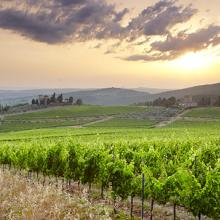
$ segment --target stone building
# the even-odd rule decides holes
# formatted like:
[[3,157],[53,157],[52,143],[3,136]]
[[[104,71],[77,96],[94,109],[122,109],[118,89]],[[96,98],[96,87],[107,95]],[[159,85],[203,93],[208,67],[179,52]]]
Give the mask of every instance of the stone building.
[[49,101],[49,96],[45,95],[39,95],[39,103],[40,105],[44,105],[47,106]]

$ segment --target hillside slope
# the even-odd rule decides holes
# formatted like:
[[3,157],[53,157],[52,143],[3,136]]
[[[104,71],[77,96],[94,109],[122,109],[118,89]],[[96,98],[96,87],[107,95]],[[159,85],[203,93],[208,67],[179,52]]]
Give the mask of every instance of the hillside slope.
[[[28,90],[12,91],[0,90],[0,104],[15,104],[19,103],[30,102],[33,97],[37,98],[39,94],[46,94],[50,95],[54,92],[58,94],[63,93],[65,99],[71,96],[75,99],[81,98],[85,104],[98,105],[104,105],[108,106],[115,105],[128,105],[136,103],[140,103],[153,100],[159,97],[166,98],[173,96],[177,98],[183,97],[187,95],[195,96],[206,95],[220,95],[220,83],[213,84],[203,85],[192,87],[176,90],[161,92],[155,94],[145,91],[149,91],[147,89],[143,89],[143,91],[138,91],[134,89],[111,88],[95,89],[80,90],[74,89],[50,89]],[[160,90],[154,90],[157,91],[162,91]]]
[[68,93],[64,94],[64,97],[68,97],[71,96],[75,98],[75,99],[80,98],[82,99],[84,103],[88,104],[99,105],[129,105],[138,102],[145,102],[149,97],[150,99],[151,94],[144,92],[135,91],[130,89],[112,88],[104,88],[106,89],[101,89],[85,91],[81,91]]
[[203,85],[192,87],[187,88],[183,89],[170,91],[156,94],[155,93],[154,98],[160,97],[165,98],[167,98],[173,96],[177,97],[175,98],[180,98],[185,96],[188,95],[194,96],[205,95],[220,95],[220,83],[215,83],[217,84],[211,84]]
[[130,88],[133,90],[141,92],[146,92],[152,94],[156,94],[165,92],[172,91],[170,89],[166,89],[154,88],[140,87],[136,88]]

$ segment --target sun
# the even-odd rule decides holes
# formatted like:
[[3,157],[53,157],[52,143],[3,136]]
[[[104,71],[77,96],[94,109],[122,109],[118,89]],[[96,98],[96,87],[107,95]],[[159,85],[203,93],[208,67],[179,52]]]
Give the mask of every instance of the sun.
[[173,61],[172,62],[172,66],[173,64],[176,68],[184,70],[196,70],[203,69],[209,66],[212,60],[211,56],[202,52],[190,52],[178,58]]

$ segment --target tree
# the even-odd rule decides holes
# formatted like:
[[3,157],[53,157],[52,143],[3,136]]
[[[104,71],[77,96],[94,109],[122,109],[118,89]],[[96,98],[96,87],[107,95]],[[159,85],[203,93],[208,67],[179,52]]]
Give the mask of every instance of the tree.
[[76,105],[82,105],[83,103],[81,99],[77,99],[76,101]]
[[160,96],[159,98],[153,101],[153,105],[156,106],[160,106],[162,102],[162,100]]
[[10,106],[6,105],[7,106],[3,107],[3,112],[8,112],[8,111],[10,108]]
[[32,99],[32,105],[35,105],[36,103],[35,99]]
[[53,93],[53,94],[50,99],[51,104],[52,103],[55,103],[56,101],[56,93]]
[[63,101],[63,95],[61,94],[57,97],[57,101],[60,103],[64,102]]
[[198,103],[200,107],[201,106],[210,106],[211,104],[211,97],[203,96],[202,96]]
[[168,102],[169,107],[170,106],[174,106],[176,103],[176,98],[172,96],[173,97],[168,98],[168,101],[167,99]]
[[216,106],[220,106],[220,96],[217,97]]
[[72,98],[74,97],[69,97],[69,103],[73,104],[74,99]]

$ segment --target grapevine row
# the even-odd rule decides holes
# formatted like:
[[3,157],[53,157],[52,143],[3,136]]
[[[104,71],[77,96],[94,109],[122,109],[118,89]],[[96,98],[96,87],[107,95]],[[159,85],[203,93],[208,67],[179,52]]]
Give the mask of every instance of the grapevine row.
[[193,140],[183,141],[142,141],[126,142],[126,141],[107,143],[78,143],[71,139],[66,140],[43,140],[24,142],[1,143],[0,150],[0,164],[6,164],[10,166],[14,166],[28,171],[61,177],[91,186],[93,184],[100,186],[102,197],[105,189],[111,189],[113,198],[119,197],[123,200],[129,197],[133,198],[141,195],[142,189],[142,173],[145,177],[144,190],[144,199],[151,199],[151,213],[153,210],[154,201],[160,204],[172,203],[174,207],[174,212],[176,206],[180,206],[184,207],[194,215],[199,217],[203,215],[216,219],[220,219],[220,142],[218,139],[206,142]]

